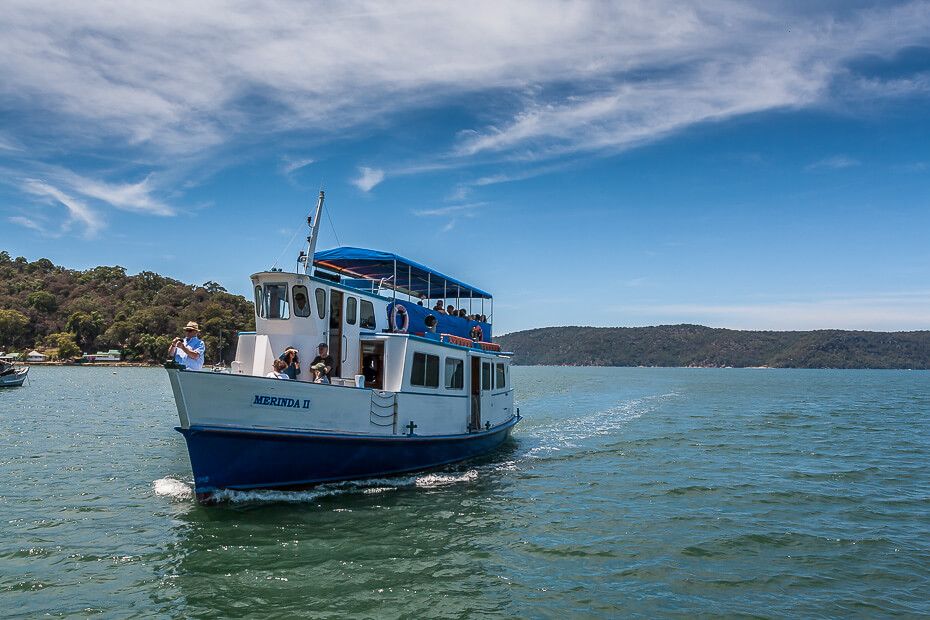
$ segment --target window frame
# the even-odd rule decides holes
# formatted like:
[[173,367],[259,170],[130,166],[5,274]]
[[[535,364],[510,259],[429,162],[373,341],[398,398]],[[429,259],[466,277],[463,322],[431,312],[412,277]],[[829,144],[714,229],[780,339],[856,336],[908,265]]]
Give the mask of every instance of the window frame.
[[482,371],[482,380],[481,387],[482,391],[488,391],[492,390],[492,372],[491,370],[492,362],[482,361],[481,365]]
[[[358,321],[358,298],[350,295],[347,295],[345,299],[345,323],[348,325],[356,325]],[[352,310],[350,315],[350,306]]]
[[499,389],[506,388],[506,379],[505,364],[498,362],[495,363],[494,382],[495,389]]
[[314,288],[314,297],[317,308],[318,318],[322,319],[326,319],[327,301],[327,291],[322,287],[318,286]]
[[[415,351],[412,356],[409,380],[411,386],[435,389],[439,387],[439,356]],[[435,384],[428,383],[431,376],[431,366],[433,366],[435,373]],[[423,369],[421,373],[415,372],[419,369]],[[416,380],[422,380],[422,383],[417,383]],[[418,378],[416,374],[423,374]]]
[[[455,390],[459,391],[464,389],[464,359],[455,357],[446,357],[444,360],[444,385],[446,390]],[[452,385],[450,380],[457,377],[459,385]],[[450,362],[453,369],[450,376]],[[459,372],[456,376],[456,366]]]
[[[304,318],[308,318],[312,316],[312,304],[311,304],[309,291],[305,285],[296,284],[291,287],[291,295],[293,304],[292,315],[296,317]],[[299,291],[296,289],[302,289],[303,293],[307,300],[307,314],[300,314],[297,312],[296,297]]]
[[[366,329],[377,330],[377,322],[374,304],[370,300],[362,299],[361,298],[359,306],[359,324],[361,329]],[[371,309],[370,315],[366,315],[364,313],[366,303]],[[370,326],[367,322],[363,322],[363,319],[367,319],[370,316],[371,322]]]
[[[265,282],[262,286],[262,307],[264,314],[262,318],[269,320],[287,320],[291,317],[290,306],[290,285],[286,282]],[[279,304],[276,314],[279,316],[272,316],[271,307],[271,296],[269,293],[269,289],[284,287],[284,296],[278,296],[278,304],[284,303],[283,310],[285,311],[280,313],[281,307]],[[280,316],[283,314],[287,316]]]

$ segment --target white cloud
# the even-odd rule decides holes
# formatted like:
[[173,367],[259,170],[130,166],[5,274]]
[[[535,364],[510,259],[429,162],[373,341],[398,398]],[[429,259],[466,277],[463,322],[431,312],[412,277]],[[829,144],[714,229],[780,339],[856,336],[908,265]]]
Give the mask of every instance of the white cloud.
[[163,216],[175,215],[175,210],[152,196],[153,189],[150,183],[151,176],[147,177],[138,183],[109,183],[73,174],[67,174],[64,178],[75,191],[87,197],[97,199],[121,210],[132,212]]
[[282,171],[286,176],[298,170],[315,163],[315,159],[308,158],[300,159],[295,159],[283,158]]
[[416,210],[412,211],[414,215],[426,217],[433,216],[441,216],[458,215],[468,217],[474,215],[474,212],[487,204],[486,202],[476,202],[474,203],[460,204],[434,208]]
[[861,162],[853,158],[843,155],[836,155],[809,164],[805,169],[809,171],[820,169],[830,169],[835,170],[848,168],[857,166],[861,164]]
[[7,218],[10,222],[36,231],[44,233],[46,232],[46,228],[34,220],[23,216],[14,216]]
[[368,192],[383,181],[385,177],[385,174],[383,170],[369,167],[360,167],[358,168],[360,176],[352,181],[361,191]]
[[[18,102],[15,144],[30,145],[53,132],[57,145],[91,148],[109,146],[142,151],[146,160],[172,163],[180,155],[191,155],[277,133],[311,130],[321,141],[341,135],[346,128],[390,122],[390,113],[462,101],[469,94],[495,92],[495,105],[472,109],[483,123],[460,135],[447,157],[423,156],[437,166],[467,165],[483,158],[523,161],[558,157],[573,153],[623,150],[702,123],[765,110],[828,104],[832,97],[889,97],[928,91],[927,76],[886,79],[850,76],[849,61],[864,55],[888,58],[906,47],[929,43],[930,3],[916,2],[862,8],[841,3],[821,8],[798,4],[717,0],[696,4],[660,0],[598,3],[538,1],[438,3],[421,0],[393,6],[366,0],[342,3],[262,2],[230,4],[215,0],[193,3],[168,0],[153,4],[12,0],[4,3],[0,31],[0,98]],[[363,192],[376,185],[375,174],[359,179]],[[838,79],[848,87],[835,90]]]
[[23,191],[51,202],[56,202],[67,208],[70,218],[62,224],[62,230],[66,230],[72,222],[82,223],[85,227],[85,236],[94,237],[104,225],[99,215],[82,201],[73,197],[41,180],[33,179],[27,179],[23,185]]

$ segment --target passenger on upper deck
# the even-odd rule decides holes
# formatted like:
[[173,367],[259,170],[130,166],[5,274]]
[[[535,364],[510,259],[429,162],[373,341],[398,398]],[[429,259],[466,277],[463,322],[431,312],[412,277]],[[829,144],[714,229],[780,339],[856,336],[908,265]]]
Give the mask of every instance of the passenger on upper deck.
[[456,316],[456,311],[453,305],[449,304],[446,309],[448,315],[452,316]]
[[443,301],[444,300],[441,299],[437,300],[435,306],[434,304],[433,310],[439,314],[446,314],[446,312],[443,305]]

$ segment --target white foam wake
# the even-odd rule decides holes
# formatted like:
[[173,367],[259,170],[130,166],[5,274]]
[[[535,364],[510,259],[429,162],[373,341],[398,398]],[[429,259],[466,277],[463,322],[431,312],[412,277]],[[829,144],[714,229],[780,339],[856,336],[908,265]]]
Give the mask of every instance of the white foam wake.
[[[403,489],[431,489],[452,485],[472,482],[480,478],[477,470],[471,469],[461,473],[435,473],[323,484],[308,490],[298,491],[266,490],[252,490],[248,491],[224,490],[214,493],[213,498],[219,502],[240,503],[282,502],[287,503],[312,503],[327,497],[334,497],[355,494],[371,495],[391,492]],[[191,499],[195,494],[190,484],[171,478],[164,478],[155,481],[153,485],[156,495],[170,497],[174,499]]]
[[192,498],[194,494],[193,486],[188,483],[170,477],[166,477],[153,482],[153,487],[154,493],[158,496],[163,496],[178,500],[184,500]]

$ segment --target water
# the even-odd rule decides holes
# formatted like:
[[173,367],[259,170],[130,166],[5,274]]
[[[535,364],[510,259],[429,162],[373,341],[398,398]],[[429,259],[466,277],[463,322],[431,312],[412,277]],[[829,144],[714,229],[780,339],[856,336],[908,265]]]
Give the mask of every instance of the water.
[[689,616],[694,614],[775,616],[930,615],[930,372],[868,371],[514,368],[513,375],[524,419],[510,444],[492,458],[423,475],[321,487],[307,492],[230,493],[224,506],[202,507],[193,502],[188,461],[165,374],[161,369],[34,367],[28,388],[0,391],[0,614],[5,616],[74,615],[197,617],[255,615],[392,618]]

